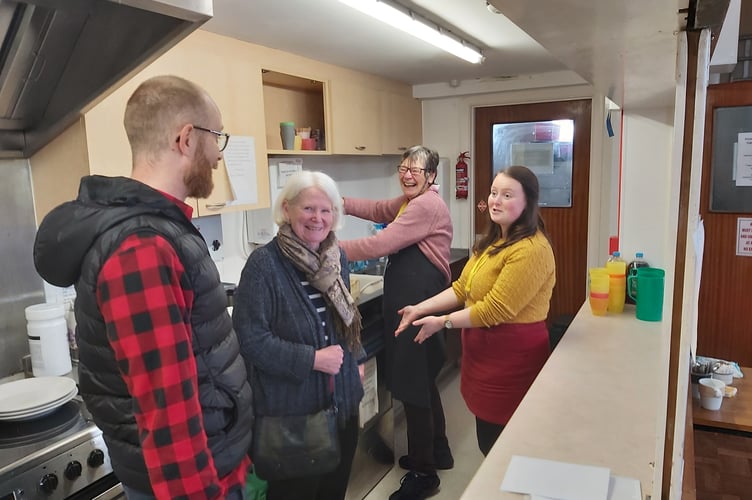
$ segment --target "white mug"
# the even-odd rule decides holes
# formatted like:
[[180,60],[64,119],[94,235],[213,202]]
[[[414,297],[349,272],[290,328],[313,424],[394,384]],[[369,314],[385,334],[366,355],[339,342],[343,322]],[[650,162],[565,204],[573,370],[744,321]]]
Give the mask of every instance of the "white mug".
[[699,389],[701,404],[702,407],[709,410],[716,410],[720,409],[725,389],[725,384],[720,380],[709,378],[704,378],[699,380]]

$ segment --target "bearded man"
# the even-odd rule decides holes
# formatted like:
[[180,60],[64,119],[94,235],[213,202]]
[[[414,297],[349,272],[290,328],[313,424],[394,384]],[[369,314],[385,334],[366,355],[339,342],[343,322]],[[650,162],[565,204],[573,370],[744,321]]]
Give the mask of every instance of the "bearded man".
[[212,170],[216,168],[230,137],[223,131],[221,112],[206,91],[193,83],[175,76],[158,76],[145,81],[134,91],[126,106],[124,124],[132,152],[132,177],[84,176],[77,199],[58,206],[43,219],[35,240],[34,259],[38,273],[51,284],[66,287],[75,284],[80,393],[106,441],[112,466],[129,499],[243,499],[252,424],[252,396],[235,331],[226,309],[226,295],[204,240],[191,222],[192,208],[184,202],[187,197],[206,198],[213,189]]

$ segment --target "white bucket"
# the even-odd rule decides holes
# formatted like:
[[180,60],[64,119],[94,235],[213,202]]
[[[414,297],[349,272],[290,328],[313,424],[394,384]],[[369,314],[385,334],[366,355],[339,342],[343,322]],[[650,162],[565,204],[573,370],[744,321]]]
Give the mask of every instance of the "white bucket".
[[31,354],[32,370],[35,377],[48,376],[62,376],[72,371],[67,323],[65,317],[65,309],[63,303],[46,303],[29,306],[24,310],[27,321],[27,334]]

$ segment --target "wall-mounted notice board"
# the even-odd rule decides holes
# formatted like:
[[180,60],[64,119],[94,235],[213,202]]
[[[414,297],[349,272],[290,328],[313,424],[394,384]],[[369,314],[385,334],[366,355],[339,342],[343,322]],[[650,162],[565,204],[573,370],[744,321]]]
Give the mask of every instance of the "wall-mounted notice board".
[[710,211],[719,212],[752,213],[752,106],[739,106],[737,107],[718,107],[713,110],[713,126],[711,174]]

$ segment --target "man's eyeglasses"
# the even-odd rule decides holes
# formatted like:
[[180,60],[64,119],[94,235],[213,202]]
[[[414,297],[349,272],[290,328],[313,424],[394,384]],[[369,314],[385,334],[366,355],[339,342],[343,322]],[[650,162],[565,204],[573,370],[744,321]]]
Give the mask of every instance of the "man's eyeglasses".
[[397,167],[397,170],[400,175],[404,175],[405,174],[409,171],[414,176],[421,175],[424,171],[425,173],[425,168],[413,167],[409,167],[401,165]]
[[195,125],[192,125],[195,129],[211,133],[215,135],[217,140],[217,145],[220,152],[224,151],[229,141],[230,135],[224,132],[217,131]]

